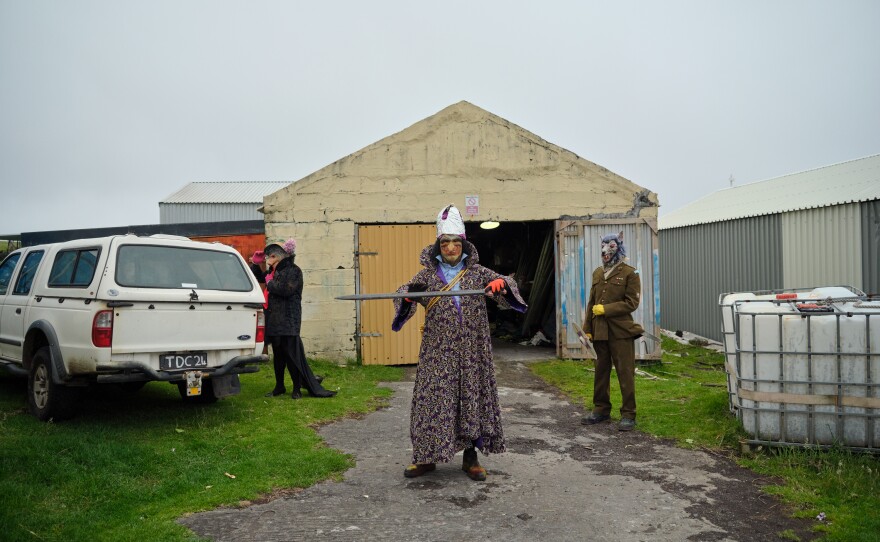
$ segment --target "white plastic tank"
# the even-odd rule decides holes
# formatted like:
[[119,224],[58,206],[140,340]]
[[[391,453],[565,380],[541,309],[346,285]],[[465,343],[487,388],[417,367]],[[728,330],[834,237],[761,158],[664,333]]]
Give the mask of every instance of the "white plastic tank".
[[873,302],[856,289],[845,287],[822,287],[805,291],[791,292],[726,294],[720,298],[731,407],[742,421],[745,430],[758,442],[796,444],[842,445],[856,448],[880,449],[880,299]]
[[779,380],[782,375],[780,367],[781,321],[785,315],[790,315],[792,310],[788,304],[773,303],[770,298],[776,300],[774,296],[756,296],[758,300],[736,304],[736,321],[738,356],[736,367],[737,375],[737,395],[740,399],[740,417],[747,432],[768,440],[780,440],[780,419],[772,410],[778,410],[778,403],[754,400],[749,392],[775,393],[780,391]]

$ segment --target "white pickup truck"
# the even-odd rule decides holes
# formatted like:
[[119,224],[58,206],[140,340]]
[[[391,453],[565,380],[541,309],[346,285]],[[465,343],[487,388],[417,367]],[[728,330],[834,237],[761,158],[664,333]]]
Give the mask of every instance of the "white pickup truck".
[[259,363],[269,360],[262,352],[264,337],[263,293],[242,257],[233,248],[217,243],[202,243],[175,236],[157,235],[146,237],[123,235],[28,247],[11,252],[0,264],[0,368],[27,377],[28,401],[31,412],[41,420],[64,419],[74,415],[79,391],[93,383],[113,383],[135,391],[150,381],[166,381],[177,385],[184,400],[208,402],[241,392],[238,374],[259,371]]

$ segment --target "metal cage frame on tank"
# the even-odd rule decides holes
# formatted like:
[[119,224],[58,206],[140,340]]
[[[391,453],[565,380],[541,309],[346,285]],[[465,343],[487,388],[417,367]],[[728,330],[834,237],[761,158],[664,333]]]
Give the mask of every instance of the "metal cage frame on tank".
[[721,294],[719,298],[722,315],[722,329],[728,384],[729,405],[751,437],[747,443],[774,446],[828,447],[838,445],[861,451],[880,452],[880,303],[880,298],[873,298],[850,286],[823,287]]

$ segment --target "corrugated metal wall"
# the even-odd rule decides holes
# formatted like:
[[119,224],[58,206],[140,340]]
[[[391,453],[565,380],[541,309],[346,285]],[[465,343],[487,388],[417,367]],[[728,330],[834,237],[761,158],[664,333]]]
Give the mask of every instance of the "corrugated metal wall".
[[867,293],[880,296],[880,200],[860,203],[861,227],[862,280],[864,285],[861,289]]
[[557,221],[556,243],[555,247],[556,261],[557,355],[562,358],[584,359],[587,355],[585,349],[578,340],[574,323],[582,325],[590,285],[589,282],[591,269],[587,270],[588,264],[585,253],[584,231],[581,223]]
[[661,268],[660,296],[662,304],[661,325],[664,329],[688,331],[721,342],[721,315],[717,304],[720,293],[784,288],[781,219],[780,215],[771,215],[659,231],[659,248]]
[[862,289],[862,275],[861,224],[859,204],[846,204],[798,211],[781,214],[782,238],[783,288],[806,288],[818,286],[847,285]]
[[[557,354],[564,358],[582,358],[587,355],[577,339],[572,320],[582,325],[590,287],[590,280],[594,269],[601,265],[601,238],[608,233],[624,232],[624,245],[627,249],[627,263],[639,270],[642,288],[640,305],[633,315],[634,320],[642,324],[646,331],[656,337],[660,335],[657,305],[658,299],[655,289],[658,285],[657,252],[657,234],[644,219],[622,219],[618,221],[610,220],[591,220],[557,221],[557,244],[556,248],[557,266]],[[637,359],[659,359],[661,355],[660,344],[646,336],[637,339]]]
[[248,203],[202,203],[196,204],[160,203],[160,224],[196,223],[201,222],[217,222],[251,220],[264,220],[264,215],[257,210],[262,204]]

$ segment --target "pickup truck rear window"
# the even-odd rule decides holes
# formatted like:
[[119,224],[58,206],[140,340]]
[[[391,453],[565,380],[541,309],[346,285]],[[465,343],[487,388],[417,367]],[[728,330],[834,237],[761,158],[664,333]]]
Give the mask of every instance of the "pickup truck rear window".
[[61,251],[57,254],[51,271],[48,283],[49,287],[87,287],[91,282],[94,276],[99,251],[97,248]]
[[241,262],[240,258],[235,254],[213,250],[177,247],[142,245],[123,245],[118,248],[115,275],[115,282],[121,286],[148,288],[186,289],[205,289],[227,291],[249,291],[253,289],[249,270]]

